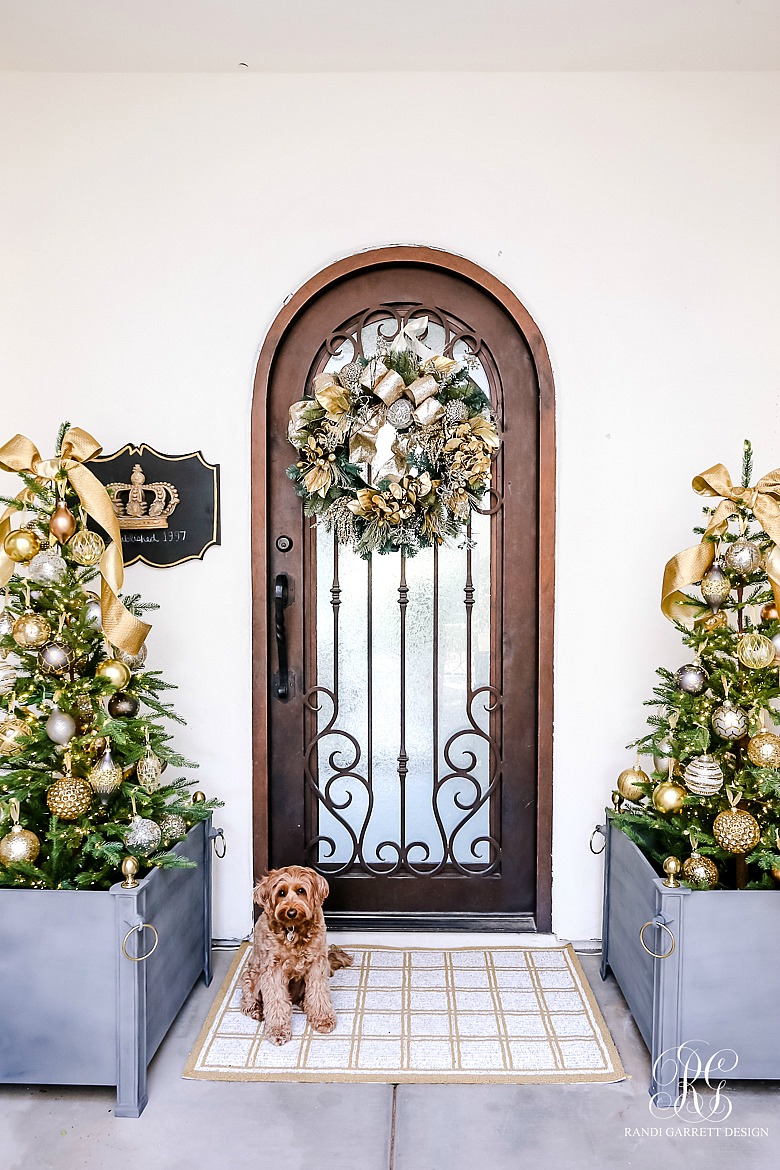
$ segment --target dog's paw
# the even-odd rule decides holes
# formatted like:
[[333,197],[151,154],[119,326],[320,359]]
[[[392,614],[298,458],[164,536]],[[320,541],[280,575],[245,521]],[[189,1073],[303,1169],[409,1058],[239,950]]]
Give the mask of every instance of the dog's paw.
[[292,1039],[292,1028],[288,1025],[280,1025],[272,1027],[266,1026],[265,1037],[270,1043],[279,1046],[284,1045]]
[[240,1009],[242,1013],[248,1016],[258,1022],[262,1022],[264,1017],[263,1012],[262,1005],[254,1001],[248,1001],[242,1000]]
[[314,1030],[319,1033],[324,1034],[328,1034],[334,1031],[337,1022],[335,1014],[329,1014],[320,1018],[314,1019],[310,1021]]

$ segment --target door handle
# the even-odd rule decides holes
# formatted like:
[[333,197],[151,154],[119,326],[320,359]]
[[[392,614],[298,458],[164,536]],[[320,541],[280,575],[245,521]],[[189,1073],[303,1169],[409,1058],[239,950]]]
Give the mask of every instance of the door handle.
[[289,671],[285,619],[284,612],[291,600],[290,583],[287,574],[278,574],[275,579],[274,590],[275,630],[278,659],[278,674],[274,675],[273,684],[275,693],[277,698],[282,701],[287,701],[292,695],[292,677]]

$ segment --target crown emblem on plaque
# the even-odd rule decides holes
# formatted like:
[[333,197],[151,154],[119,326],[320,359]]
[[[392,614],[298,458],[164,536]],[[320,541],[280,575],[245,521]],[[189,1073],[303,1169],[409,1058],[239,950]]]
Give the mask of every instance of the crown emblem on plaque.
[[129,529],[155,529],[168,527],[168,520],[181,500],[175,486],[167,482],[146,483],[146,478],[140,464],[135,464],[130,477],[130,483],[109,483],[107,487],[120,528]]

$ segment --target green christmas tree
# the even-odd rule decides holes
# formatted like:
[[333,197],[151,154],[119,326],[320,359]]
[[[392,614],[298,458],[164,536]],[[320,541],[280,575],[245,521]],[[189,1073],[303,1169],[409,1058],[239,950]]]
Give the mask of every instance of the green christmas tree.
[[[100,597],[89,587],[98,581],[108,539],[86,524],[86,514],[67,469],[75,461],[59,459],[73,432],[64,423],[57,441],[57,457],[38,475],[22,470],[23,489],[18,497],[0,497],[7,508],[2,552],[16,567],[0,598],[0,886],[64,889],[107,888],[121,878],[122,859],[133,855],[141,867],[190,867],[192,863],[171,851],[192,824],[206,818],[219,801],[191,800],[192,779],[171,775],[176,769],[196,767],[174,750],[167,721],[184,722],[164,698],[171,686],[158,671],[146,670],[146,644],[133,653],[111,645],[104,631]],[[142,603],[137,595],[124,597],[119,613],[129,622],[157,606]]]
[[[672,618],[689,652],[679,670],[658,669],[659,682],[650,701],[649,732],[630,746],[638,751],[637,765],[622,772],[613,801],[619,812],[614,821],[658,866],[670,855],[683,863],[682,878],[695,888],[769,888],[780,878],[780,738],[772,729],[780,720],[774,701],[780,696],[780,622],[775,600],[780,588],[776,566],[780,503],[780,471],[772,473],[751,489],[752,449],[745,441],[741,485],[734,488],[724,467],[718,465],[694,480],[693,488],[703,495],[724,497],[719,505],[705,508],[705,526],[696,530],[702,542],[668,562],[664,583],[664,612]],[[641,756],[653,757],[653,768],[641,768]]]

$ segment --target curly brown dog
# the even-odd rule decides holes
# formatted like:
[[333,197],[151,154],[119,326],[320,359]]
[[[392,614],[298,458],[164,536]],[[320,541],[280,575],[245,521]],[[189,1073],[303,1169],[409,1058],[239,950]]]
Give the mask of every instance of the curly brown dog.
[[337,1024],[327,980],[334,971],[352,965],[352,957],[338,947],[327,948],[325,922],[321,907],[329,891],[327,881],[312,869],[295,866],[270,871],[254,888],[254,900],[263,910],[255,926],[252,954],[242,977],[241,1011],[257,1020],[266,1022],[265,1037],[278,1046],[292,1039],[292,1004],[301,1004],[308,1020],[316,1031],[329,1034]]

